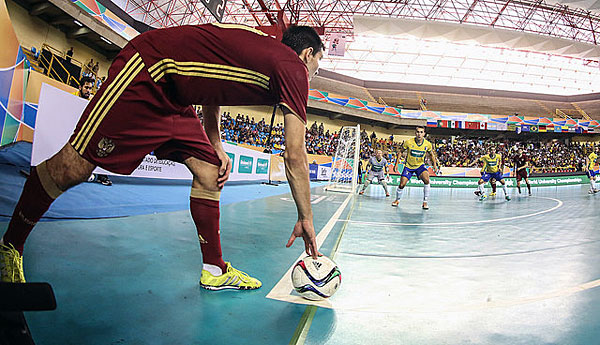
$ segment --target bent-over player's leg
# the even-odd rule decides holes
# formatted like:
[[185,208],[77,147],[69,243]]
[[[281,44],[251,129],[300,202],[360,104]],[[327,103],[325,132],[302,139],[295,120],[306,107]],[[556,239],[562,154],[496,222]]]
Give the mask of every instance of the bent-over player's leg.
[[56,198],[68,189],[86,180],[94,169],[94,165],[83,158],[67,143],[60,151],[51,158],[32,168],[31,173],[26,182],[18,202],[13,212],[7,231],[0,240],[0,266],[2,281],[11,282],[25,282],[22,267],[22,257],[25,241],[34,227]]
[[194,176],[190,196],[190,210],[197,232],[203,258],[203,267],[200,282],[201,286],[210,290],[233,289],[257,289],[263,284],[259,281],[232,267],[230,263],[223,261],[219,226],[220,216],[220,190],[217,185],[219,167],[212,164],[190,156],[184,162]]

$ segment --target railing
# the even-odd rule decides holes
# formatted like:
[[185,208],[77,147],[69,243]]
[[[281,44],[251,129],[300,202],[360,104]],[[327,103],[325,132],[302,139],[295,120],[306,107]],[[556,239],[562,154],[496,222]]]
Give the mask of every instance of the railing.
[[[80,85],[78,76],[73,75],[57,57],[58,56],[65,58],[65,54],[61,52],[49,45],[43,44],[38,60],[39,64],[45,69],[44,74],[48,75],[48,76],[65,84],[74,86],[78,88]],[[82,63],[75,59],[71,59],[70,62],[77,66],[82,67]],[[44,51],[47,51],[51,54],[44,54]]]
[[[49,51],[53,54],[57,56],[59,56],[66,59],[67,58],[66,53],[55,48],[43,42],[42,46],[42,50],[45,49]],[[70,62],[78,66],[83,69],[84,67],[83,63],[78,60],[71,58]]]

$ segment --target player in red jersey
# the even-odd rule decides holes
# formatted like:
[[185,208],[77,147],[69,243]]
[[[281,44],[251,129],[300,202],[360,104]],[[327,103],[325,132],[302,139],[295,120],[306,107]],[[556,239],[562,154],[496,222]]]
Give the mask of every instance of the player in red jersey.
[[[221,144],[220,131],[220,105],[277,105],[284,113],[286,150],[284,155],[286,172],[298,212],[298,219],[286,246],[290,247],[298,236],[304,239],[306,253],[316,258],[318,254],[313,221],[305,140],[306,107],[308,98],[309,79],[316,74],[324,47],[318,34],[310,27],[294,26],[287,30],[280,42],[259,31],[246,26],[217,23],[153,30],[140,35],[127,44],[114,60],[109,70],[109,77],[84,111],[69,142],[53,157],[32,169],[5,234],[0,240],[0,266],[2,281],[23,282],[22,255],[25,240],[37,222],[61,193],[86,180],[96,166],[121,174],[130,174],[140,163],[146,154],[153,150],[159,159],[168,159],[185,164],[193,174],[190,207],[200,241],[204,264],[199,284],[208,289],[255,289],[261,287],[261,282],[234,268],[222,258],[219,230],[219,192],[230,175],[231,163]],[[203,105],[204,129],[192,108],[191,104]]]
[[522,148],[518,148],[518,154],[513,157],[514,169],[519,195],[521,192],[521,180],[524,179],[528,189],[528,195],[530,196],[532,195],[531,191],[531,187],[530,183],[528,179],[528,173],[527,168],[529,168],[529,157],[524,153]]

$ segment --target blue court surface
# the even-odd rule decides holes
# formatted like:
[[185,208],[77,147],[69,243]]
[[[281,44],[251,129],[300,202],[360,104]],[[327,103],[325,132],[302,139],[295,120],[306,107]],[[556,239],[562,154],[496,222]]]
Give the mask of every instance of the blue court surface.
[[[337,261],[343,276],[341,288],[332,299],[312,305],[292,292],[288,271],[301,255],[304,247],[299,239],[292,248],[284,248],[296,219],[296,210],[287,186],[250,185],[228,186],[240,200],[226,197],[221,209],[221,235],[225,259],[263,281],[261,290],[208,292],[198,286],[202,260],[196,232],[186,204],[187,196],[182,191],[180,211],[155,213],[152,203],[140,214],[112,218],[41,221],[28,239],[24,257],[25,275],[29,282],[48,281],[55,290],[58,306],[57,311],[25,313],[37,344],[337,344],[598,344],[600,340],[600,268],[599,195],[587,195],[588,186],[545,187],[534,189],[533,196],[518,196],[515,189],[509,190],[514,200],[507,202],[500,196],[479,202],[470,189],[431,189],[430,210],[421,210],[422,188],[407,188],[398,208],[391,207],[380,186],[371,185],[363,197],[325,191],[322,184],[312,188],[315,225],[322,252]],[[117,183],[112,187],[86,183],[60,197],[71,198],[86,196],[102,206],[122,201],[124,188]],[[190,187],[162,185],[161,189],[147,183],[146,188],[156,202],[171,197],[169,190]],[[93,192],[103,187],[101,199]],[[0,232],[7,227],[7,221],[1,221]]]

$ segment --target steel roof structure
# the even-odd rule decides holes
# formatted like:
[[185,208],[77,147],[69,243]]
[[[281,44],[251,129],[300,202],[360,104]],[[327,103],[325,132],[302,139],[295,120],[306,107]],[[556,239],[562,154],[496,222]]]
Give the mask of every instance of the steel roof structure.
[[[346,0],[228,0],[222,22],[238,23],[253,26],[267,26],[277,24],[277,13],[283,13],[286,20],[292,23],[306,25],[324,29],[324,33],[342,32],[352,36],[354,27],[353,16],[358,15],[404,18],[462,23],[494,27],[558,37],[597,45],[600,40],[600,0],[579,1],[565,0],[530,1],[524,0]],[[115,0],[117,4],[133,17],[153,27],[168,27],[180,25],[212,22],[216,21],[200,0]]]

